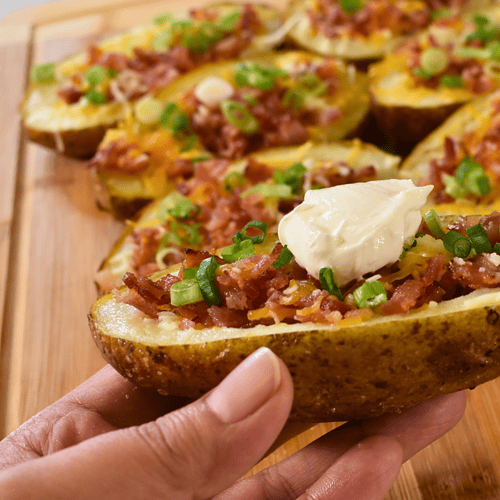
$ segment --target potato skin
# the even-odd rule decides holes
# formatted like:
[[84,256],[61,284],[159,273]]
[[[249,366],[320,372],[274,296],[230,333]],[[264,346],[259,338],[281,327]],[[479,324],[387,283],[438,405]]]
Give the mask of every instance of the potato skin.
[[[60,140],[57,138],[55,133],[47,130],[38,130],[24,125],[23,128],[29,140],[49,149],[58,151],[59,153],[72,158],[85,159],[89,159],[93,156],[104,136],[106,131],[111,126],[97,126],[84,129],[64,130],[58,133]],[[62,152],[57,148],[60,141],[64,146]]]
[[295,390],[291,419],[305,422],[338,421],[368,418],[399,411],[436,396],[474,387],[500,375],[500,305],[484,306],[435,316],[395,316],[393,321],[381,323],[365,323],[355,327],[345,327],[332,331],[317,329],[307,332],[296,332],[222,340],[200,344],[163,346],[142,344],[106,335],[95,318],[99,302],[95,304],[89,316],[89,322],[93,337],[105,359],[127,378],[142,386],[157,389],[160,393],[192,397],[198,397],[216,385],[247,356],[261,346],[267,346],[285,362],[293,378]]

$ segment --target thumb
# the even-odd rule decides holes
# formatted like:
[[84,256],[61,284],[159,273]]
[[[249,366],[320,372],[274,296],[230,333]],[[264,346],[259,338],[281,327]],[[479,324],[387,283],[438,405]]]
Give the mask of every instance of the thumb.
[[78,445],[37,460],[22,464],[6,471],[6,483],[0,475],[0,488],[13,494],[8,499],[69,498],[77,500],[101,498],[108,500],[124,500],[141,498],[179,500],[196,498],[201,499],[208,498],[224,490],[235,482],[257,463],[279,434],[288,417],[293,397],[293,388],[291,378],[284,363],[267,348],[262,348],[247,358],[212,391],[192,404],[144,425],[107,433],[88,440]]

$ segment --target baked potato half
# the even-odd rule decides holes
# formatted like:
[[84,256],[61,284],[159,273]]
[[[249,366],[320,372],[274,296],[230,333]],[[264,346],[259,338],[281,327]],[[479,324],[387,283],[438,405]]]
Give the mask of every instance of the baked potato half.
[[416,36],[427,28],[435,17],[441,15],[445,10],[449,15],[458,11],[457,4],[462,3],[462,8],[475,9],[490,4],[488,0],[475,0],[467,2],[439,2],[440,8],[431,7],[431,2],[419,1],[341,0],[290,0],[287,12],[291,27],[288,33],[289,38],[298,46],[325,55],[339,57],[355,63],[360,67],[364,67],[390,53],[399,45],[410,38]]
[[434,189],[429,198],[429,202],[433,204],[436,212],[443,214],[485,214],[500,208],[500,180],[498,170],[498,162],[500,143],[499,129],[500,125],[500,93],[496,92],[476,99],[458,110],[439,127],[418,145],[404,161],[398,174],[402,178],[409,178],[420,185],[433,183]]
[[169,183],[177,171],[173,165],[174,159],[197,157],[208,152],[215,157],[236,160],[258,151],[274,147],[302,144],[310,140],[328,142],[354,135],[361,126],[369,110],[368,81],[367,76],[335,59],[295,51],[262,55],[252,59],[207,65],[183,76],[158,93],[155,99],[148,102],[156,109],[154,120],[147,120],[139,113],[121,128],[108,133],[91,162],[103,193],[107,194],[107,200],[101,201],[101,205],[110,207],[114,214],[130,216],[130,211],[124,210],[128,203],[135,207],[137,200],[150,200],[164,196],[169,190]]
[[396,150],[406,153],[462,105],[479,96],[495,91],[500,85],[499,67],[500,55],[500,6],[485,10],[437,19],[424,35],[401,46],[369,69],[372,110],[378,129],[394,142]]
[[265,5],[224,2],[211,4],[205,8],[193,9],[187,19],[177,19],[169,14],[158,15],[151,23],[134,28],[105,40],[98,45],[91,45],[86,51],[59,63],[48,63],[35,66],[31,69],[31,80],[21,107],[22,120],[28,136],[31,140],[71,157],[88,158],[94,154],[106,131],[125,118],[131,104],[143,97],[153,95],[181,75],[206,63],[265,52],[281,41],[274,35],[281,24],[281,15],[277,10]]
[[175,191],[145,207],[136,221],[130,222],[104,261],[95,279],[100,292],[108,292],[124,283],[120,280],[126,272],[132,272],[139,278],[183,261],[183,247],[187,246],[199,250],[211,250],[231,244],[233,235],[250,221],[256,219],[266,222],[272,230],[276,230],[280,218],[302,201],[305,189],[317,188],[350,183],[395,177],[401,158],[389,154],[369,144],[355,140],[326,144],[307,143],[301,146],[271,149],[232,163],[222,159],[210,159],[193,163],[186,161],[185,166],[193,169],[193,177],[178,185]]
[[[293,258],[282,259],[284,248],[268,236],[261,245],[255,243],[253,255],[230,263],[217,257],[188,250],[180,270],[170,269],[140,280],[130,274],[123,278],[128,286],[99,298],[90,311],[89,320],[93,337],[105,359],[127,378],[140,385],[156,389],[161,393],[197,397],[211,389],[243,359],[260,346],[267,346],[283,359],[291,373],[295,388],[292,418],[303,421],[337,421],[373,417],[388,412],[396,412],[438,395],[474,387],[500,375],[500,291],[498,287],[500,256],[496,253],[479,253],[458,258],[444,247],[447,235],[456,232],[471,247],[468,239],[470,228],[487,228],[491,246],[498,242],[500,215],[494,214],[484,218],[454,219],[442,240],[427,234],[416,234],[415,242],[397,262],[336,289],[332,281],[312,278]],[[222,296],[222,302],[209,306],[211,299],[182,295],[188,287],[205,284],[207,261],[217,262],[212,279]],[[252,296],[245,309],[237,299],[245,288]],[[370,297],[357,290],[370,288]]]

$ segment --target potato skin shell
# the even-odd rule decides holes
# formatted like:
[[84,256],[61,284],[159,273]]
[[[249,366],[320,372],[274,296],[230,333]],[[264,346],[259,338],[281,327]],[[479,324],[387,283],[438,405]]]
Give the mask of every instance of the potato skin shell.
[[58,145],[58,140],[56,140],[56,134],[50,131],[34,129],[23,125],[24,131],[29,140],[49,149],[54,150],[63,155],[71,158],[86,159],[90,159],[95,153],[104,136],[106,131],[111,126],[98,126],[85,129],[65,130],[58,133],[61,141],[64,146],[64,150],[59,152]]
[[128,379],[142,386],[157,389],[160,393],[191,397],[198,397],[214,387],[247,356],[260,347],[267,346],[286,363],[293,378],[295,391],[291,419],[305,422],[338,421],[369,418],[399,411],[436,396],[474,387],[500,375],[500,305],[418,318],[397,316],[389,323],[362,324],[357,327],[345,327],[333,332],[319,329],[307,332],[295,332],[215,341],[201,344],[161,346],[143,344],[109,336],[100,331],[93,312],[88,317],[93,337],[104,358]]

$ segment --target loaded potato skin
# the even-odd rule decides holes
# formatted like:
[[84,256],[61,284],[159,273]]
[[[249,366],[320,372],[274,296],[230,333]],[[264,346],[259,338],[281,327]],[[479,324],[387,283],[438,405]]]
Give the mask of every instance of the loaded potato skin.
[[126,377],[138,384],[155,389],[164,394],[197,397],[213,388],[241,361],[259,347],[267,346],[283,360],[291,372],[295,387],[292,418],[302,421],[337,421],[368,418],[391,412],[396,412],[438,395],[474,387],[500,375],[500,293],[496,292],[474,299],[458,299],[454,305],[405,316],[397,316],[351,326],[323,328],[317,325],[294,325],[273,333],[273,327],[267,327],[266,334],[245,331],[243,336],[224,339],[224,331],[204,332],[202,342],[178,344],[158,343],[154,335],[140,334],[127,338],[111,329],[109,314],[115,314],[117,322],[126,318],[127,310],[120,310],[109,295],[102,298],[92,309],[89,319],[93,337],[104,358]]
[[201,65],[219,60],[234,58],[241,54],[253,55],[267,51],[277,42],[267,38],[281,25],[281,14],[275,9],[262,4],[212,3],[201,9],[193,9],[188,19],[176,19],[170,14],[158,15],[149,23],[111,37],[96,45],[90,45],[86,51],[58,63],[45,63],[31,67],[31,80],[21,106],[21,115],[25,132],[30,140],[70,157],[88,159],[94,154],[106,131],[126,119],[135,103],[145,96],[151,96],[181,75]]

